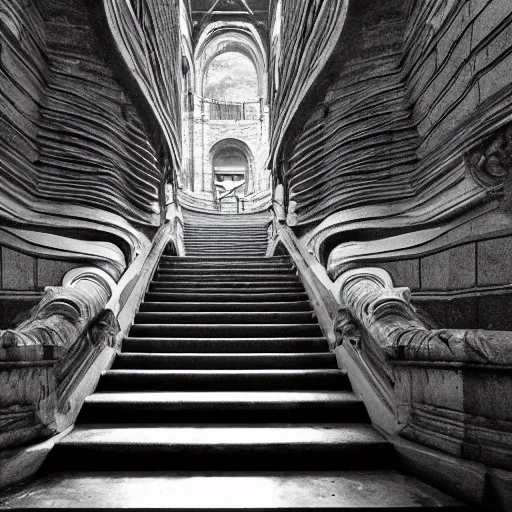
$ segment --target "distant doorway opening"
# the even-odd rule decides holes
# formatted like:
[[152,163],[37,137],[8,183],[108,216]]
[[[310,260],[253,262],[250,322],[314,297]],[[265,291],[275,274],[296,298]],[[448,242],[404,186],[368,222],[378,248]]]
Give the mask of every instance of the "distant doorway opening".
[[241,193],[246,193],[248,185],[250,166],[246,155],[239,149],[235,147],[225,147],[217,152],[213,159],[213,164],[214,184],[218,192],[227,192],[238,187]]

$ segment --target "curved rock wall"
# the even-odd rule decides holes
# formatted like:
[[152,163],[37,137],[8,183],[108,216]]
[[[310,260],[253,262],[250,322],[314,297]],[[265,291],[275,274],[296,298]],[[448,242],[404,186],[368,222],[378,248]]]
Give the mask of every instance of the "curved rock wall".
[[[365,264],[418,258],[476,240],[488,240],[509,235],[511,231],[509,172],[511,167],[512,71],[512,4],[498,0],[479,1],[431,0],[423,2],[389,0],[378,2],[349,2],[346,16],[338,20],[343,30],[330,55],[329,69],[321,72],[321,88],[315,83],[311,89],[316,95],[296,113],[290,126],[302,119],[299,130],[287,130],[276,161],[282,161],[284,166],[274,165],[274,173],[282,175],[287,195],[287,221],[334,278],[347,269]],[[274,123],[283,113],[283,101],[274,99]],[[286,76],[298,83],[309,79],[307,74],[296,72]],[[294,88],[281,79],[282,95],[293,94]],[[289,48],[280,58],[293,61],[295,51]],[[296,30],[283,23],[281,31],[294,35]],[[306,6],[297,4],[295,8],[307,12]],[[415,282],[403,282],[414,288]]]
[[271,160],[276,165],[287,130],[309,89],[321,71],[342,31],[348,0],[317,0],[313,2],[298,2],[294,0],[273,0],[270,5],[272,20],[270,34],[269,101],[272,106],[270,148],[271,146]]
[[[0,0],[0,240],[0,244],[33,256],[61,260],[100,263],[114,277],[118,277],[162,221],[163,189],[165,176],[179,160],[178,148],[168,144],[161,128],[150,123],[139,98],[140,94],[126,76],[129,69],[115,68],[111,62],[121,59],[112,42],[107,40],[108,28],[100,1],[77,0]],[[158,7],[156,1],[149,14],[142,19],[149,23],[161,18],[167,25],[154,33],[162,51],[152,53],[151,65],[165,78],[166,89],[159,88],[157,93],[166,94],[163,108],[167,109],[175,132],[179,133],[179,95],[175,95],[174,65],[179,59],[179,29],[172,32],[178,22],[178,9],[173,3]],[[136,34],[148,48],[147,32]]]

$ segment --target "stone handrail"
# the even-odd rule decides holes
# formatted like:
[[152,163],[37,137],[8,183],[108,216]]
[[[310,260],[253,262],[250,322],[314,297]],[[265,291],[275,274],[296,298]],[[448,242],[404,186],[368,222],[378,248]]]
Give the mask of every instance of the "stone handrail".
[[3,391],[0,397],[0,450],[11,448],[34,439],[50,437],[69,426],[61,421],[71,407],[69,402],[70,396],[92,364],[105,347],[114,347],[119,326],[113,312],[105,308],[116,286],[115,282],[102,270],[92,267],[72,269],[65,277],[61,287],[47,287],[43,299],[28,313],[27,318],[14,329],[0,331],[0,381]]
[[359,324],[363,326],[368,335],[379,345],[389,359],[399,361],[437,361],[512,366],[512,333],[505,331],[492,331],[468,329],[431,329],[424,324],[410,302],[410,292],[408,288],[394,288],[391,276],[386,271],[376,268],[367,268],[345,272],[336,283],[339,287],[342,301]]
[[144,294],[160,256],[169,244],[174,244],[173,253],[181,254],[177,232],[177,213],[176,212],[154,237],[151,247],[139,254],[117,283],[103,270],[93,267],[76,268],[67,273],[61,287],[47,287],[43,298],[16,328],[0,332],[0,451],[11,450],[28,443],[50,438],[65,430],[73,424],[85,399],[94,389],[102,372],[109,367],[119,347],[119,341],[129,330],[136,310]]
[[475,505],[486,504],[489,495],[493,493],[504,503],[508,500],[512,475],[512,412],[508,406],[512,400],[512,332],[472,329],[439,329],[429,327],[410,303],[410,291],[406,288],[395,288],[389,274],[380,268],[363,268],[344,272],[334,285],[341,305],[334,327],[337,340],[335,351],[347,369],[356,393],[362,396],[374,425],[392,440],[406,468],[434,485]]
[[14,329],[0,331],[0,361],[30,361],[55,360],[62,356],[69,348],[72,343],[83,335],[92,320],[96,318],[103,309],[112,295],[115,283],[110,276],[98,268],[90,267],[75,269],[65,275],[62,287],[47,287],[43,299],[30,313],[28,318],[23,321]]

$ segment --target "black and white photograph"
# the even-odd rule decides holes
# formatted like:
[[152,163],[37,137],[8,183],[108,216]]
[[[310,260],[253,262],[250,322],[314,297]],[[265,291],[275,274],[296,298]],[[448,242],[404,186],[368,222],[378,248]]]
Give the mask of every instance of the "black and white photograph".
[[0,510],[317,511],[455,511],[512,512],[512,0],[0,0]]

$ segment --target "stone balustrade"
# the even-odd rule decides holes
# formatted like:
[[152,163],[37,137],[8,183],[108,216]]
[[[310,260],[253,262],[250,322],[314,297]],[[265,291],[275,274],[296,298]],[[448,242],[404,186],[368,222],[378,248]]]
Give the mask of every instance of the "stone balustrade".
[[66,411],[70,395],[101,351],[106,347],[114,348],[119,325],[112,311],[104,308],[115,290],[116,284],[106,272],[94,267],[76,268],[67,273],[61,287],[47,287],[42,300],[27,314],[27,318],[14,329],[0,331],[0,380],[3,391],[0,397],[0,449],[10,448],[38,437],[49,437],[59,431],[57,415]]
[[395,439],[404,439],[478,465],[479,470],[485,473],[512,469],[512,413],[508,405],[512,400],[512,333],[505,331],[495,331],[464,329],[437,329],[427,325],[410,302],[409,289],[394,287],[392,279],[385,270],[377,268],[363,268],[346,272],[335,282],[342,305],[335,321],[337,351],[342,350],[358,368],[365,382],[367,392],[361,386],[360,391],[367,404],[373,423]]

